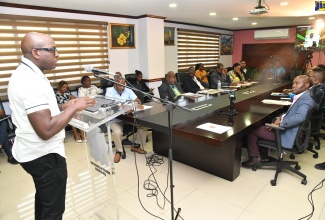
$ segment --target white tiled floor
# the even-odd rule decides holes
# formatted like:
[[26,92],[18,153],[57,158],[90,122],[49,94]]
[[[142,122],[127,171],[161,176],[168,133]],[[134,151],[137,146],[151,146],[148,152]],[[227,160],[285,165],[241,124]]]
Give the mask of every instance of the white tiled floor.
[[[269,182],[273,178],[274,170],[259,170],[255,172],[249,169],[242,168],[240,175],[235,181],[231,182],[174,161],[173,166],[174,186],[174,204],[176,209],[181,208],[180,219],[193,220],[203,219],[208,220],[227,220],[295,220],[309,214],[312,208],[307,199],[308,194],[319,182],[325,178],[325,171],[316,170],[313,165],[325,161],[325,141],[322,140],[322,148],[319,152],[320,158],[314,159],[309,152],[298,156],[297,159],[302,167],[301,171],[307,175],[308,184],[305,186],[300,183],[301,178],[284,171],[279,176],[277,186],[271,186]],[[127,158],[116,165],[116,191],[120,214],[119,219],[125,220],[138,219],[144,220],[163,219],[171,219],[170,203],[164,200],[161,192],[165,192],[166,197],[170,201],[170,194],[169,181],[167,184],[168,170],[168,160],[164,157],[164,164],[155,167],[157,171],[155,177],[161,190],[156,198],[146,196],[153,192],[143,189],[144,181],[148,179],[151,172],[146,164],[144,155],[136,155],[139,179],[135,167],[135,156],[127,147]],[[94,174],[89,171],[85,145],[74,142],[72,137],[69,133],[67,137],[66,149],[69,178],[67,187],[66,210],[63,219],[100,219],[94,215],[95,211],[99,209],[108,213],[110,219],[115,219],[114,191],[111,187],[103,194],[98,187],[91,182],[96,178],[89,177]],[[34,188],[32,179],[20,166],[7,163],[5,154],[0,155],[0,220],[33,219],[34,201]],[[315,211],[312,220],[325,220],[325,186],[319,190],[313,193],[313,198],[315,206]],[[146,145],[147,155],[152,155],[152,146],[151,137],[149,134],[149,141]],[[110,178],[102,184],[113,185],[114,179]],[[248,157],[243,149],[243,161]],[[94,207],[94,198],[98,199]],[[98,179],[99,186],[102,181]]]

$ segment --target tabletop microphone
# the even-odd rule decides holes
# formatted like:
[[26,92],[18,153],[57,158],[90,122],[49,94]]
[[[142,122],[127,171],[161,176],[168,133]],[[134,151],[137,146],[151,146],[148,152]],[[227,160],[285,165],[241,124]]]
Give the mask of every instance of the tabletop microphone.
[[99,69],[92,67],[94,66],[88,65],[86,66],[84,66],[84,70],[88,72],[92,72],[96,74],[97,72],[97,74],[100,73],[104,74],[109,75],[115,76],[117,74],[113,73]]

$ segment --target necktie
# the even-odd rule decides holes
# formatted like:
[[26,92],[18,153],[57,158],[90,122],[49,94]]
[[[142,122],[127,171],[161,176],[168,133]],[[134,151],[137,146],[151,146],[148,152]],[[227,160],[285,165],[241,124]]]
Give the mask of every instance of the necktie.
[[181,94],[175,85],[172,85],[172,88],[176,96],[179,96]]

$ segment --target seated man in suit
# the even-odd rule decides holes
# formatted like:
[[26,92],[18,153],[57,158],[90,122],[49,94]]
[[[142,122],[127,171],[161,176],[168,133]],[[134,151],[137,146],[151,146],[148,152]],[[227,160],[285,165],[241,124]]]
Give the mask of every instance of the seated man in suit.
[[183,92],[183,91],[180,84],[177,82],[176,81],[175,73],[173,71],[169,71],[166,75],[166,81],[168,82],[162,83],[162,84],[159,88],[160,98],[166,100],[173,102],[175,102],[177,97],[181,95]]
[[193,66],[190,66],[188,70],[188,74],[184,79],[182,83],[183,86],[185,91],[188,92],[195,93],[201,90],[208,89],[208,86],[204,83],[197,77],[195,75],[195,70]]
[[[292,92],[296,95],[288,111],[280,117],[277,117],[275,122],[271,123],[276,126],[280,126],[285,128],[285,130],[281,132],[281,138],[282,146],[289,149],[293,148],[295,138],[299,128],[299,125],[305,120],[308,110],[314,106],[315,102],[310,95],[309,87],[311,83],[309,77],[305,75],[300,75],[295,78],[293,82],[292,88]],[[248,135],[247,142],[248,140],[248,151],[249,159],[241,164],[245,167],[250,167],[261,162],[263,157],[267,157],[268,148],[263,148],[259,149],[257,142],[258,139],[263,139],[269,141],[275,141],[275,131],[265,126],[261,126]]]
[[224,67],[225,66],[221,63],[218,63],[216,67],[216,71],[212,73],[210,77],[211,89],[218,89],[218,81],[221,81],[221,86],[234,86],[238,84],[236,83],[231,83],[231,81],[228,75],[223,73]]
[[[125,79],[119,75],[115,75],[114,77],[114,81],[116,82],[113,87],[108,88],[106,93],[105,96],[119,100],[119,99],[128,100],[133,100],[134,102],[138,102],[139,104],[138,108],[143,108],[140,101],[135,94],[131,89],[125,88]],[[111,129],[114,133],[112,135],[115,143],[116,149],[116,153],[114,158],[114,162],[117,163],[119,162],[122,155],[123,149],[122,144],[123,124],[121,120],[117,119],[113,119],[111,122]],[[147,132],[147,128],[141,127],[139,127],[137,133],[133,135],[133,143],[139,144],[144,143],[145,143],[146,139]],[[139,147],[140,146],[131,146],[131,150],[140,154],[146,154],[147,152]],[[124,84],[120,85],[116,83]]]

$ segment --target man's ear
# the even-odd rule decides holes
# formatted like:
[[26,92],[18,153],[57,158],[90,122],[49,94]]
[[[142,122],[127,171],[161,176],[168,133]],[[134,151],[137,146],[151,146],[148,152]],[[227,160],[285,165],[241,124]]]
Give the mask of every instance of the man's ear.
[[39,57],[39,51],[35,49],[32,49],[31,53],[30,51],[31,57],[32,55],[35,59],[39,59],[40,55]]

